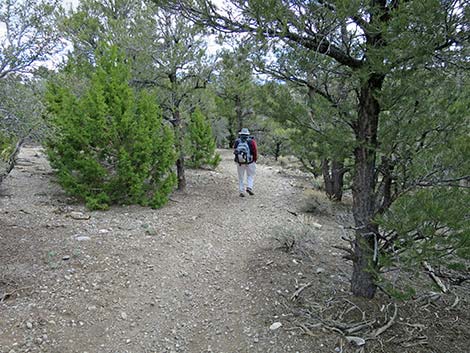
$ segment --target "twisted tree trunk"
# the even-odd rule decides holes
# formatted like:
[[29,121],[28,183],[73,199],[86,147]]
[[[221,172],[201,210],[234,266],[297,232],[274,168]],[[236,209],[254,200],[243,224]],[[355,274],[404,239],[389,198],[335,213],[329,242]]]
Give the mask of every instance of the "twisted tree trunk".
[[354,295],[369,298],[374,297],[377,287],[375,281],[375,274],[377,263],[377,240],[378,228],[372,219],[375,215],[375,188],[376,152],[378,145],[377,137],[379,120],[380,106],[374,94],[382,88],[383,76],[379,75],[372,75],[361,87],[358,106],[358,118],[354,127],[357,145],[354,152],[355,162],[353,181],[353,212],[356,230],[354,243],[353,270],[351,282],[351,288]]
[[335,160],[331,161],[331,168],[330,166],[330,162],[327,158],[322,161],[322,173],[324,181],[326,194],[331,200],[338,201],[342,200],[343,193],[344,175],[345,171],[343,163]]
[[6,167],[4,172],[0,172],[0,183],[5,179],[12,170],[14,167],[16,163],[16,158],[25,140],[25,138],[21,138],[16,144],[14,149],[6,162]]

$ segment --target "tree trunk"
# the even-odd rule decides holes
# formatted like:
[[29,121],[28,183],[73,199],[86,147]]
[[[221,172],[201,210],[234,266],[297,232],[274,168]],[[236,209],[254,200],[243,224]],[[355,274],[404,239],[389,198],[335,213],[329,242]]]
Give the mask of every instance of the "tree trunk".
[[0,183],[4,180],[13,169],[16,163],[17,156],[26,138],[24,137],[20,139],[19,139],[15,146],[14,150],[13,151],[9,157],[7,162],[6,163],[6,167],[4,171],[0,171]]
[[274,150],[275,161],[278,161],[278,159],[280,156],[281,144],[283,143],[279,142],[276,142],[275,145],[275,152]]
[[232,125],[229,125],[229,130],[228,128],[229,133],[228,138],[228,148],[233,148],[235,142],[237,137],[236,133],[233,130],[235,129],[230,126]]
[[393,178],[392,174],[394,168],[388,157],[382,157],[382,161],[380,169],[382,174],[382,188],[377,191],[381,194],[376,196],[376,197],[380,196],[381,202],[378,209],[377,213],[382,214],[390,207],[393,201],[392,196],[392,192]]
[[173,112],[173,123],[175,134],[175,145],[178,156],[176,163],[177,175],[177,180],[178,182],[177,189],[184,192],[186,189],[186,183],[184,161],[185,156],[184,151],[184,127],[180,116],[180,112],[177,110]]
[[323,159],[321,164],[322,166],[322,171],[325,187],[325,191],[327,195],[331,200],[338,201],[342,201],[344,178],[344,174],[345,172],[343,163],[335,160],[332,161],[330,171],[330,161],[327,159]]
[[351,289],[354,295],[369,298],[374,297],[377,287],[375,281],[375,273],[377,262],[377,255],[376,238],[378,230],[377,225],[372,221],[375,214],[375,184],[376,150],[378,146],[377,136],[380,107],[375,95],[381,88],[384,76],[372,75],[361,87],[358,106],[358,118],[354,127],[357,146],[354,151],[355,165],[353,180],[353,212],[356,230],[354,245],[353,270],[351,282]]
[[238,127],[238,131],[239,131],[244,127],[243,124],[244,124],[243,117],[243,113],[242,109],[241,100],[239,96],[236,96],[235,99],[235,108],[237,119]]

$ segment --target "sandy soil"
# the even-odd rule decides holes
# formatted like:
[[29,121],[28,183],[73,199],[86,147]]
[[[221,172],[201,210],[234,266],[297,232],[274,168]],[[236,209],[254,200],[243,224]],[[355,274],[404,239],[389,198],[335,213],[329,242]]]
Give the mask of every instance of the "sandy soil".
[[[224,160],[216,170],[188,170],[188,192],[173,194],[168,205],[158,211],[137,206],[115,207],[105,212],[91,212],[67,197],[56,182],[40,147],[28,146],[21,151],[17,165],[0,187],[0,352],[321,352],[468,352],[468,288],[459,288],[460,292],[408,304],[398,304],[400,314],[380,337],[368,340],[366,345],[349,343],[344,330],[335,329],[335,323],[368,322],[371,333],[390,322],[393,313],[391,299],[381,295],[372,301],[353,301],[348,291],[349,267],[332,245],[339,244],[342,233],[337,217],[342,208],[335,208],[323,199],[307,206],[306,200],[312,199],[306,179],[299,174],[282,172],[278,166],[258,165],[254,195],[240,198],[237,191],[236,170],[229,151],[221,151]],[[381,319],[371,324],[367,313],[368,309]],[[351,335],[361,337],[367,335],[358,330]],[[428,324],[434,319],[443,325]]]

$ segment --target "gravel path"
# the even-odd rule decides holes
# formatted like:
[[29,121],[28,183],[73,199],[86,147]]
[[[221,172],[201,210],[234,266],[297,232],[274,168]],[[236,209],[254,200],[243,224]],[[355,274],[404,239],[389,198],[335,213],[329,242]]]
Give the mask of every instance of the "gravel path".
[[[302,195],[294,179],[283,176],[273,167],[258,165],[255,187],[256,195],[240,198],[237,191],[236,170],[229,151],[221,151],[223,160],[217,171],[193,170],[187,171],[188,189],[185,194],[175,193],[166,207],[156,210],[135,206],[114,208],[105,212],[89,212],[80,205],[72,203],[55,183],[49,166],[40,147],[27,146],[21,150],[18,164],[0,187],[0,264],[3,269],[0,275],[0,352],[280,352],[311,352],[311,343],[306,338],[283,328],[269,329],[274,322],[282,322],[285,309],[279,301],[279,293],[291,279],[279,268],[274,276],[272,265],[281,252],[273,250],[272,237],[275,230],[296,218],[287,211],[296,211]],[[284,284],[276,280],[286,277]]]

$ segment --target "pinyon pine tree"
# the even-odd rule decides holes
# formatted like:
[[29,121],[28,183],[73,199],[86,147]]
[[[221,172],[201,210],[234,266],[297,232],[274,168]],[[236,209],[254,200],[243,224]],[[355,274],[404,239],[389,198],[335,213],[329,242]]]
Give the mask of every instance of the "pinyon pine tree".
[[[346,255],[352,262],[351,291],[356,296],[373,298],[377,290],[377,273],[380,268],[379,260],[383,249],[383,236],[377,217],[387,211],[403,195],[418,192],[422,185],[443,184],[457,180],[468,181],[468,175],[454,174],[453,170],[441,169],[441,160],[450,154],[429,155],[428,169],[418,167],[412,178],[403,178],[397,173],[411,161],[417,161],[426,154],[427,139],[433,137],[432,141],[442,141],[440,133],[447,129],[447,118],[452,120],[460,111],[451,111],[439,117],[442,123],[438,124],[419,119],[426,124],[414,125],[414,110],[399,115],[399,108],[391,102],[384,101],[392,84],[400,81],[415,82],[417,72],[431,70],[434,75],[457,68],[468,69],[468,40],[469,6],[467,1],[410,0],[404,1],[369,0],[359,1],[287,1],[275,0],[225,1],[223,7],[216,6],[212,0],[153,0],[162,3],[190,19],[220,32],[237,34],[245,33],[248,38],[281,54],[293,49],[297,63],[307,60],[313,82],[306,82],[312,94],[324,97],[334,107],[338,107],[338,114],[352,142],[350,150],[351,168],[352,209],[354,229]],[[384,128],[391,126],[389,117],[399,117],[394,123],[401,133],[395,136],[407,139],[406,133],[415,141],[405,150],[401,149],[402,140],[387,146]],[[296,70],[303,69],[305,65],[290,65],[289,76],[296,75]],[[331,96],[332,92],[344,93],[344,99],[339,100]],[[398,95],[409,95],[408,90],[393,91]],[[346,93],[335,89],[341,86],[347,87]],[[417,104],[418,114],[423,104],[418,100]],[[414,126],[420,127],[420,131],[415,131]],[[454,128],[451,132],[461,132]]]
[[191,118],[189,123],[186,142],[187,154],[190,158],[187,164],[192,167],[199,168],[205,165],[216,167],[219,163],[221,159],[220,155],[215,151],[216,145],[212,130],[210,123],[199,109],[197,109],[191,114]]
[[128,84],[130,71],[122,56],[115,47],[103,49],[97,56],[97,66],[92,76],[89,89],[80,97],[73,95],[69,89],[50,84],[46,97],[51,126],[55,131],[48,141],[47,150],[52,166],[57,170],[59,182],[71,194],[85,200],[88,207],[92,209],[104,209],[113,204],[140,204],[145,206],[160,207],[167,202],[169,193],[173,190],[176,182],[175,176],[171,169],[175,162],[174,143],[171,129],[163,124],[160,109],[153,103],[156,99],[144,91],[136,95]]

